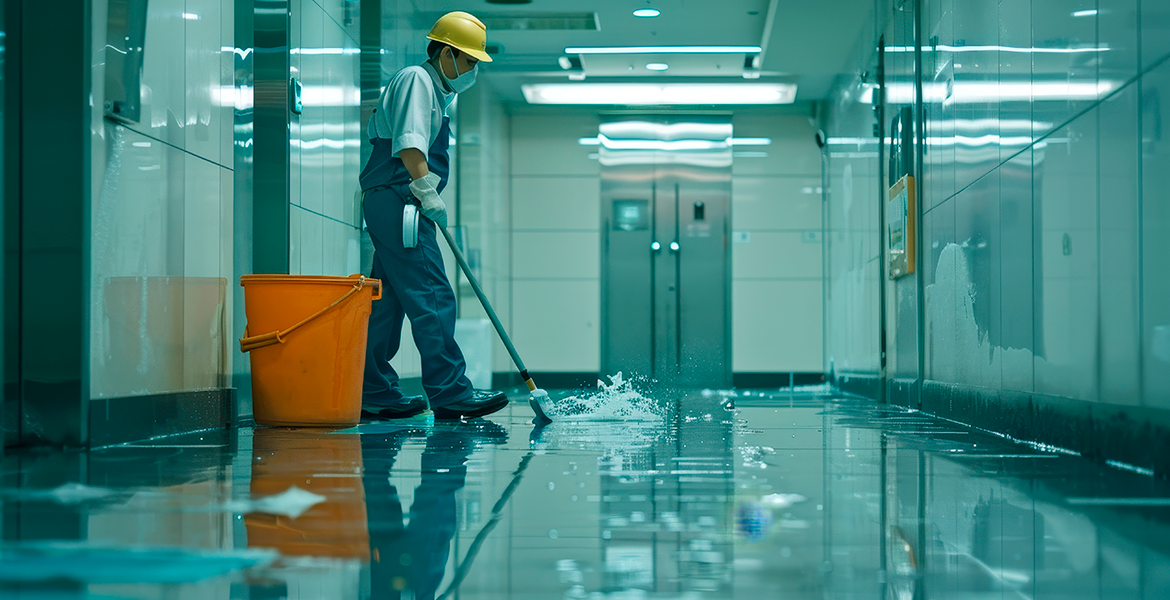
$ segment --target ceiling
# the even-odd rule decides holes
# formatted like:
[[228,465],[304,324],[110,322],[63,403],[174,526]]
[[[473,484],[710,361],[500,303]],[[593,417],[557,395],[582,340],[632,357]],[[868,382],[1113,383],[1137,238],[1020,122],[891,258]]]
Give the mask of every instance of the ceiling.
[[[506,103],[525,103],[520,86],[526,83],[568,83],[570,74],[557,63],[568,47],[691,46],[760,46],[763,50],[756,64],[759,78],[744,80],[746,54],[633,54],[572,56],[578,59],[588,82],[797,83],[797,103],[825,99],[836,76],[846,67],[866,26],[871,27],[872,0],[820,0],[811,3],[786,0],[536,0],[523,4],[499,4],[481,0],[388,0],[395,8],[383,11],[386,28],[401,30],[405,28],[399,17],[408,15],[409,27],[423,37],[436,18],[451,10],[467,10],[489,23],[488,44],[500,46],[494,62],[481,68],[481,76],[491,81]],[[655,8],[662,12],[657,18],[637,18],[631,13],[638,8]],[[651,62],[668,63],[669,71],[655,72],[645,68]],[[596,24],[596,30],[565,29]]]

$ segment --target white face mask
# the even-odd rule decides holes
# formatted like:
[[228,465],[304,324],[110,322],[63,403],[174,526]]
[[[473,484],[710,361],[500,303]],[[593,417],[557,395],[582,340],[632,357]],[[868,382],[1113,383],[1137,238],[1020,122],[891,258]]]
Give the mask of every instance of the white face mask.
[[[471,88],[475,83],[478,70],[478,62],[468,71],[452,79],[446,76],[441,64],[438,70],[440,75],[454,93],[462,93]],[[454,69],[458,73],[458,65],[455,61],[453,55],[451,55]]]

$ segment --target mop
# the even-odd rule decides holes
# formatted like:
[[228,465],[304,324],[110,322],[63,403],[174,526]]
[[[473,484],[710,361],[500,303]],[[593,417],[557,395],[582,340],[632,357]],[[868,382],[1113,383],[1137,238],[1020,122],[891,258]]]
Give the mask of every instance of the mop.
[[478,282],[472,273],[470,267],[448,229],[435,225],[443,234],[458,263],[468,280],[509,353],[521,376],[531,393],[529,403],[539,422],[550,422],[551,400],[546,391],[537,388]]

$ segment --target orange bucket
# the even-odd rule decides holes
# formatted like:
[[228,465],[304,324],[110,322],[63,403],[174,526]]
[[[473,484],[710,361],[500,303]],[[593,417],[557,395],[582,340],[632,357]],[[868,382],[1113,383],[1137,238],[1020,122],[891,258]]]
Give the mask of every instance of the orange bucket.
[[381,281],[358,275],[346,277],[275,275],[245,275],[240,278],[245,291],[245,310],[248,324],[240,349],[250,354],[252,375],[254,420],[259,424],[278,426],[347,426],[359,423],[368,322],[372,302],[381,298]]

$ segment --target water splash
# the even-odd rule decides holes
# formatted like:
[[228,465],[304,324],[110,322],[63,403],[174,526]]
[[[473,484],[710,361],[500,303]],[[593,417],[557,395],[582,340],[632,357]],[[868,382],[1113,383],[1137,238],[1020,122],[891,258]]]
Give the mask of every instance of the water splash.
[[658,421],[664,418],[665,412],[658,403],[644,396],[633,387],[632,381],[623,379],[623,373],[619,371],[616,375],[608,375],[609,385],[598,379],[597,391],[591,394],[573,395],[553,402],[552,418],[557,421],[567,420],[580,421]]

